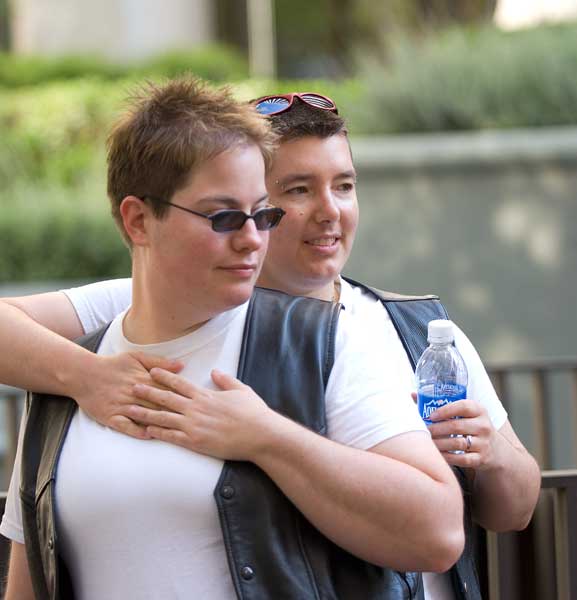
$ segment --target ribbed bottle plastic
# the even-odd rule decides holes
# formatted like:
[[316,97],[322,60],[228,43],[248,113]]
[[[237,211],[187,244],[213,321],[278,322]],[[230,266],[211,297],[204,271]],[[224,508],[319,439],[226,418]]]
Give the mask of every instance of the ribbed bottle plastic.
[[451,402],[466,398],[468,379],[467,368],[461,355],[454,345],[454,330],[453,323],[448,320],[432,320],[428,326],[428,339],[429,345],[422,355],[417,364],[415,373],[419,413],[427,425],[432,423],[429,418],[432,412]]

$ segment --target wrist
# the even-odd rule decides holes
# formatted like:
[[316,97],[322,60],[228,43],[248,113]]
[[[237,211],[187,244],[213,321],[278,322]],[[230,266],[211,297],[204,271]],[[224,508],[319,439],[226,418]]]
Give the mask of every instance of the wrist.
[[249,460],[261,468],[265,469],[266,464],[278,454],[284,454],[286,446],[291,444],[290,440],[294,438],[295,432],[302,428],[297,424],[291,420],[277,412],[267,407],[267,411],[259,422],[257,435],[254,438],[254,443],[251,450]]
[[77,345],[77,349],[74,356],[69,358],[65,365],[57,365],[55,371],[61,394],[75,399],[82,396],[90,381],[94,382],[98,376],[100,366],[104,358],[93,353]]

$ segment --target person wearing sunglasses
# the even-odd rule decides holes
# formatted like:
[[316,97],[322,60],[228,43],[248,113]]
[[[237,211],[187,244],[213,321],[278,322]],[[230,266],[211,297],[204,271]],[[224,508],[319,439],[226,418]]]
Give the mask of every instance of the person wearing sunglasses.
[[[286,210],[270,205],[264,177],[273,139],[267,122],[249,106],[236,104],[226,91],[212,90],[197,81],[185,79],[146,88],[112,130],[108,152],[108,191],[114,219],[132,255],[131,303],[120,313],[74,345],[32,325],[20,308],[42,321],[36,307],[55,296],[2,304],[0,322],[13,328],[12,355],[27,351],[19,382],[46,393],[30,394],[1,533],[13,540],[6,600],[40,598],[126,599],[195,598],[222,600],[238,597],[268,598],[403,599],[418,593],[416,577],[397,571],[448,568],[463,547],[462,504],[458,485],[427,433],[412,403],[408,381],[396,378],[396,361],[380,346],[365,348],[364,333],[333,303],[255,288],[271,231],[282,224]],[[102,384],[107,379],[109,413],[123,418],[100,424],[81,407],[86,390]],[[3,352],[0,378],[13,384],[7,358]],[[126,406],[122,396],[134,393],[143,401]]]
[[[315,93],[268,95],[253,102],[258,112],[266,116],[281,140],[265,180],[270,203],[286,212],[270,239],[269,247],[258,284],[293,294],[341,302],[369,339],[380,339],[399,363],[398,376],[407,379],[412,377],[410,362],[389,316],[378,298],[364,286],[350,283],[340,277],[351,250],[359,217],[356,193],[356,177],[344,122],[331,98]],[[438,412],[439,421],[431,429],[434,442],[450,464],[463,469],[470,489],[466,496],[476,522],[489,529],[499,531],[523,528],[531,515],[538,495],[540,477],[537,465],[516,436],[476,351],[463,332],[457,328],[456,343],[466,360],[470,376],[469,399],[452,405]],[[130,304],[130,280],[116,280],[49,294],[10,301],[31,314],[44,325],[69,338],[96,328]],[[134,401],[129,382],[142,375],[140,371],[155,364],[171,368],[160,358],[140,357],[141,363],[133,357],[118,356],[118,369],[109,369],[106,374],[91,377],[91,384],[80,390],[80,401],[101,422],[132,435],[140,435],[141,429],[123,414],[121,406]],[[479,596],[478,583],[473,575],[465,580],[454,570],[444,575],[425,574],[425,592],[429,600]],[[2,368],[12,382],[27,380],[44,386],[51,378],[40,355],[28,374],[19,362]],[[72,345],[44,331],[57,353],[71,352]],[[109,389],[126,390],[112,407],[105,399]],[[34,327],[30,337],[37,341],[26,348],[27,356],[33,354],[31,346],[38,345],[39,331]],[[454,454],[453,450],[467,450],[466,454]],[[463,437],[446,437],[452,433],[460,433]]]

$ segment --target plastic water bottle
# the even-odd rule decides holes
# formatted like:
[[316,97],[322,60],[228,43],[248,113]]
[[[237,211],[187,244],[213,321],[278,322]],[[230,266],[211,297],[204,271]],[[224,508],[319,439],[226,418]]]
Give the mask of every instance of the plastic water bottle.
[[468,378],[466,365],[460,353],[453,344],[454,338],[453,322],[447,320],[434,320],[428,323],[428,339],[429,345],[419,360],[415,372],[419,413],[427,425],[431,424],[430,416],[432,412],[451,402],[466,398]]

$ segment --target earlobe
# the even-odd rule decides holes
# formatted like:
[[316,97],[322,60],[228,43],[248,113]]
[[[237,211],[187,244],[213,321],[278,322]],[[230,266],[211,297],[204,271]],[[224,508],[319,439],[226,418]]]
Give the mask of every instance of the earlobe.
[[151,212],[149,208],[144,201],[134,196],[126,196],[121,203],[119,209],[124,228],[133,245],[138,246],[148,244],[148,234],[146,224]]

